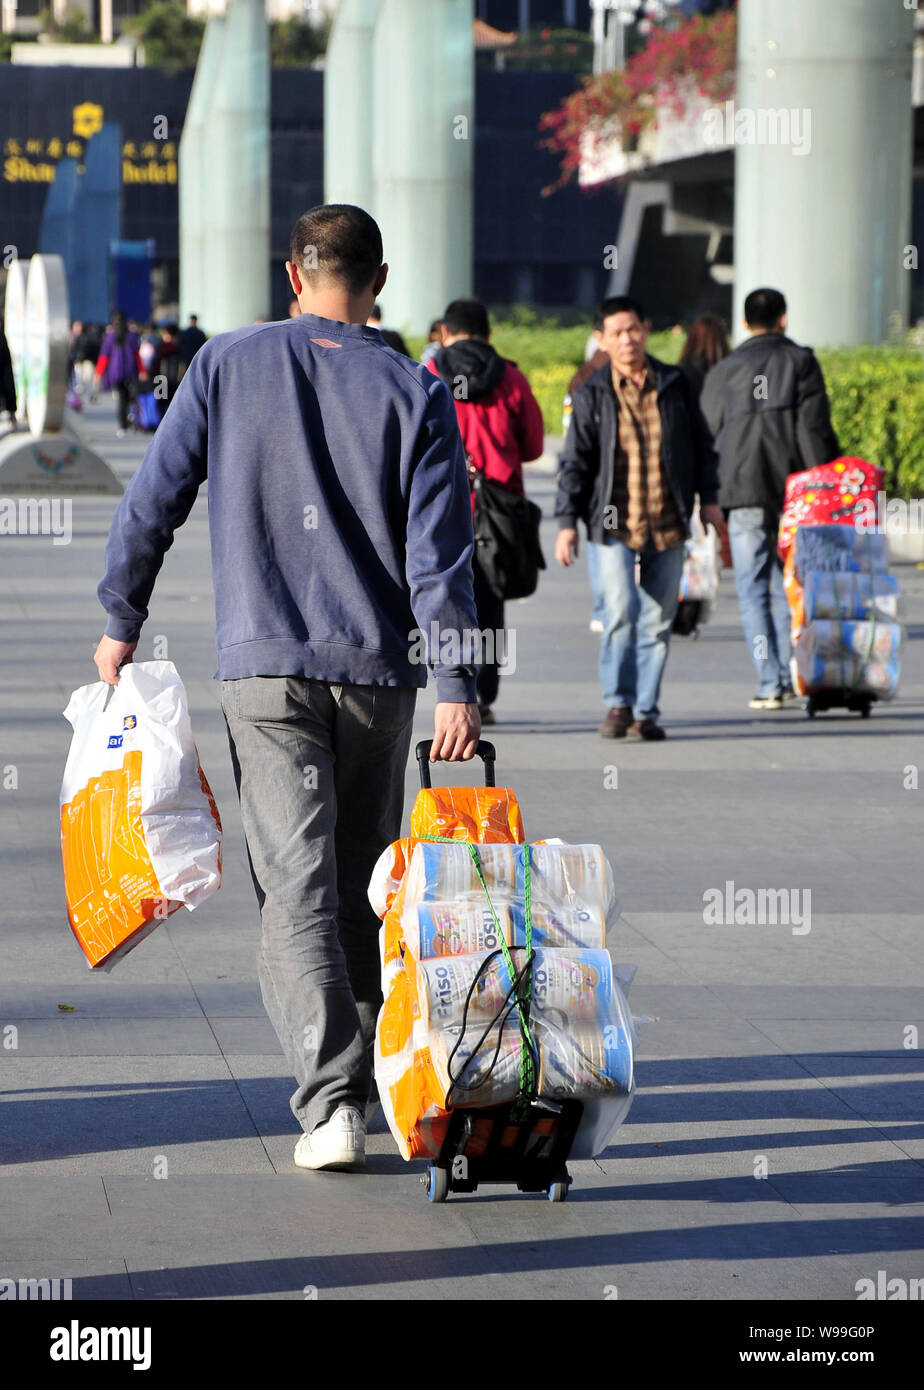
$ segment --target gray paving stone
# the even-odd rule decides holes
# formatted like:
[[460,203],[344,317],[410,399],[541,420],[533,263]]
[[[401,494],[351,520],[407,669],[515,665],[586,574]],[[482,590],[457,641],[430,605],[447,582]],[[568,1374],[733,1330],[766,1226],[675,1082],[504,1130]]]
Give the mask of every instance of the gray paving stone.
[[799,986],[757,986],[715,983],[711,989],[736,1011],[755,1021],[765,1017],[772,1019],[865,1019],[878,1021],[892,1019],[897,1023],[914,1022],[921,1009],[921,993],[919,988],[907,988],[899,981],[894,986],[868,987],[861,985],[832,988],[820,983],[817,987]]
[[[920,1053],[905,1049],[907,1023],[896,1020],[882,1021],[875,1019],[788,1019],[776,1020],[760,1018],[758,1026],[762,1034],[779,1046],[800,1054],[843,1054],[855,1066],[859,1057],[887,1056],[906,1059],[909,1072],[921,1072]],[[811,1068],[813,1059],[821,1064],[820,1059],[809,1057],[807,1063]],[[918,1025],[920,1035],[924,1035],[924,1025]]]
[[[856,1118],[849,1120],[813,1120],[796,1125],[790,1120],[749,1119],[718,1121],[688,1120],[674,1126],[630,1122],[618,1131],[612,1145],[597,1162],[616,1178],[639,1177],[663,1181],[673,1177],[748,1176],[758,1180],[756,1173],[833,1171],[846,1168],[874,1179],[889,1166],[896,1176],[909,1172],[907,1161],[910,1156],[899,1128],[892,1129]],[[922,1126],[911,1126],[912,1131],[924,1137]]]
[[270,1170],[265,1150],[241,1089],[220,1057],[196,1056],[186,1052],[172,1056],[98,1057],[55,1059],[53,1070],[39,1058],[24,1058],[5,1067],[4,1088],[0,1106],[0,1157],[5,1179],[12,1174],[67,1177],[72,1173],[151,1173],[156,1156],[166,1156],[170,1172],[258,1172]]
[[52,1019],[11,1017],[4,1020],[4,1027],[17,1027],[16,1055],[24,1057],[44,1056],[49,1058],[102,1056],[127,1058],[160,1055],[179,1056],[217,1054],[221,1049],[207,1020],[202,1017],[110,1018],[83,1017],[69,1013]]
[[281,1055],[280,1043],[266,1015],[243,1017],[230,1017],[213,1013],[209,1020],[222,1052],[245,1053],[250,1055],[269,1056]]
[[0,1017],[11,1020],[66,1019],[76,1021],[94,1019],[200,1019],[202,1012],[189,981],[181,978],[169,983],[153,981],[145,983],[123,982],[114,974],[99,974],[86,971],[61,983],[44,982],[5,984],[0,991]]

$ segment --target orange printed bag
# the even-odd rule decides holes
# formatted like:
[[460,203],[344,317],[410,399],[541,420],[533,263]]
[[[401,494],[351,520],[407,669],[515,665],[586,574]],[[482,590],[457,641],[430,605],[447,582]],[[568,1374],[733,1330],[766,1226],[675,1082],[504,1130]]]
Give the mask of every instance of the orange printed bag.
[[64,713],[74,730],[60,795],[61,838],[68,922],[92,969],[107,969],[155,929],[159,922],[183,906],[191,911],[219,888],[221,876],[221,827],[218,811],[200,764],[193,739],[184,688],[173,663],[160,661],[125,665],[116,687],[100,682],[75,691]]

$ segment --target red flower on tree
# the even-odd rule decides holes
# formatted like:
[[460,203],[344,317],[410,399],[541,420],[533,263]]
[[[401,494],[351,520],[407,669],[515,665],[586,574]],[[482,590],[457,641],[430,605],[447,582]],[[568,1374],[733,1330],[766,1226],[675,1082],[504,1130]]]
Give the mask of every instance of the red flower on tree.
[[624,69],[581,79],[581,86],[556,109],[541,116],[538,129],[548,132],[548,138],[540,144],[560,157],[561,174],[557,182],[542,191],[546,196],[571,180],[580,166],[582,142],[586,134],[608,134],[614,124],[635,137],[657,122],[658,107],[668,107],[677,117],[683,117],[691,81],[700,95],[719,103],[733,95],[735,82],[737,17],[733,10],[710,16],[697,16],[669,27],[655,26],[644,49],[630,58]]

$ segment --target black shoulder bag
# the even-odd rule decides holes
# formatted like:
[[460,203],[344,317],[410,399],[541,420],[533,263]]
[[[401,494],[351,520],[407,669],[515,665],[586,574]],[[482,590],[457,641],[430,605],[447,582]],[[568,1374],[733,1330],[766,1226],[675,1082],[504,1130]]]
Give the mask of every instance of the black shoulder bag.
[[516,496],[478,472],[473,475],[475,552],[490,589],[501,600],[524,598],[534,593],[538,584],[538,571],[546,567],[539,540],[539,530],[542,517],[541,508],[526,498]]

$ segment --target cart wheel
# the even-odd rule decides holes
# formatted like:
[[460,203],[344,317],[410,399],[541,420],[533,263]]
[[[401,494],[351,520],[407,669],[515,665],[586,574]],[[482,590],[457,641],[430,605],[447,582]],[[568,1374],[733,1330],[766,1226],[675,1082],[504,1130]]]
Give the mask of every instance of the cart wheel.
[[547,1191],[548,1199],[552,1202],[563,1202],[567,1200],[568,1192],[568,1183],[562,1180],[556,1180],[551,1183]]
[[869,703],[864,703],[861,709],[861,717],[865,719],[869,718],[871,711],[871,707]]
[[446,1202],[448,1195],[448,1170],[432,1163],[428,1169],[427,1195],[430,1202],[437,1203]]
[[816,707],[813,700],[809,698],[805,706],[807,715],[811,719],[815,718],[816,714]]

